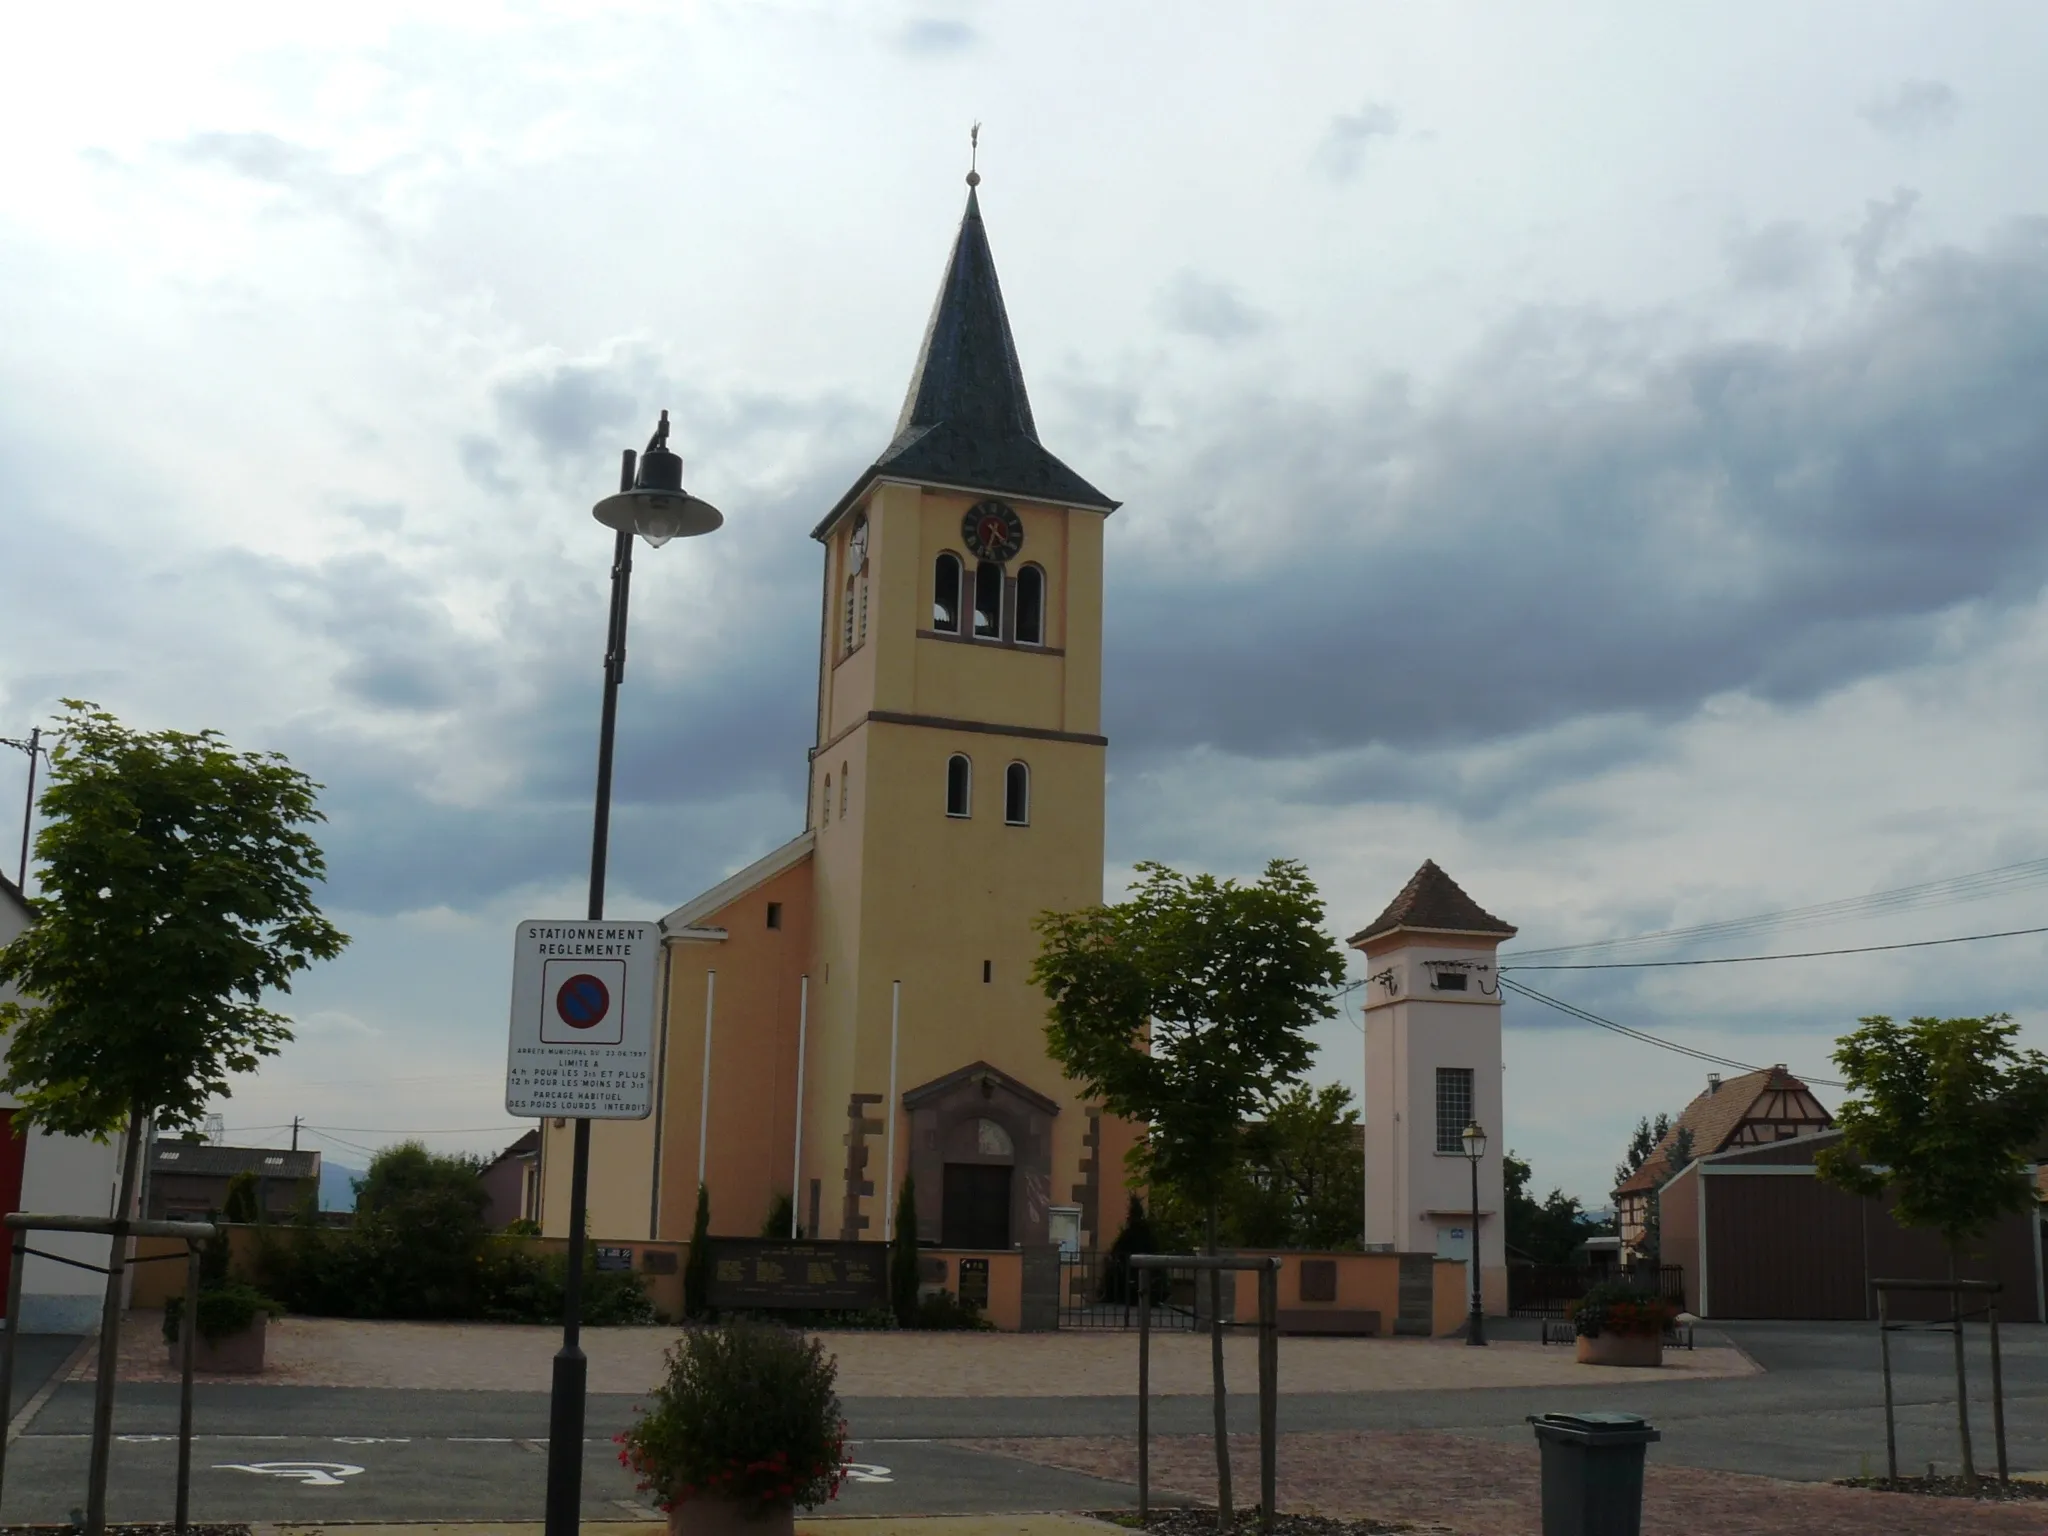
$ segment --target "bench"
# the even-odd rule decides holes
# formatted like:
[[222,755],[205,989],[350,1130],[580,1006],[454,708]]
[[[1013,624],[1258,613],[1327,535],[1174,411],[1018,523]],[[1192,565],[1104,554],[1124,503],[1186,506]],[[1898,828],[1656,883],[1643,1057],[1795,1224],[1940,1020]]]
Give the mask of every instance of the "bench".
[[1373,1310],[1329,1308],[1281,1308],[1277,1314],[1278,1332],[1284,1335],[1378,1336],[1381,1332],[1379,1311]]

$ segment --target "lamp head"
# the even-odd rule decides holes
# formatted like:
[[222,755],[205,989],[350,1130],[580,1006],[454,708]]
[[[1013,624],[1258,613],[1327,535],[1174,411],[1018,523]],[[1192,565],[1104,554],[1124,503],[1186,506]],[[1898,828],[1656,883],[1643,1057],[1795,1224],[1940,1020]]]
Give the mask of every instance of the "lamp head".
[[1466,1157],[1476,1161],[1483,1158],[1487,1149],[1488,1141],[1486,1132],[1476,1120],[1471,1120],[1460,1135]]
[[715,507],[683,491],[681,458],[667,449],[668,413],[663,410],[655,433],[640,458],[632,487],[597,502],[592,513],[599,522],[617,530],[637,534],[657,549],[674,537],[688,537],[712,532],[722,526],[723,516]]

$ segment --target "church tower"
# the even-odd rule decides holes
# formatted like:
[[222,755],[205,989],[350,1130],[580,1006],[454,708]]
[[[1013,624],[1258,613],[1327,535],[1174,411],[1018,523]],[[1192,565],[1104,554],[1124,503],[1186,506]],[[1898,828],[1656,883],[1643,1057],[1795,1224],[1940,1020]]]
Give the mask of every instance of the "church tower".
[[1347,942],[1367,957],[1365,1026],[1366,1247],[1470,1261],[1474,1209],[1471,1165],[1460,1138],[1466,1123],[1476,1119],[1487,1133],[1487,1146],[1478,1166],[1477,1226],[1483,1296],[1488,1312],[1506,1311],[1502,1018],[1495,952],[1517,929],[1485,911],[1432,861],[1425,861],[1381,915]]
[[[906,1171],[917,1175],[920,1235],[955,1247],[1046,1242],[1053,1207],[1070,1206],[1086,1125],[1044,1049],[1045,1000],[1027,976],[1037,950],[1034,917],[1101,901],[1106,753],[1100,722],[1103,523],[1116,505],[1039,443],[976,192],[972,186],[892,441],[812,531],[827,553],[810,823],[816,837],[818,1092],[808,1108],[813,1145],[845,1148],[845,1165],[815,1174],[835,1195],[820,1235],[880,1236],[891,1224],[885,1204]],[[1078,1224],[1095,1237],[1096,1211],[1084,1209]]]
[[[1107,1247],[1122,1216],[1121,1158],[1136,1133],[1083,1101],[1046,1052],[1047,1001],[1030,980],[1039,913],[1088,907],[1102,900],[1106,741],[1100,716],[1104,520],[1117,506],[1039,442],[971,173],[967,203],[892,439],[814,527],[825,567],[805,829],[791,841],[665,916],[655,1113],[646,1121],[594,1125],[590,1220],[595,1238],[685,1238],[700,1184],[708,1190],[713,1234],[752,1237],[781,1197],[805,1237],[870,1241],[891,1235],[896,1189],[914,1175],[918,1238],[951,1249]],[[566,1226],[566,1131],[544,1128],[544,1231]]]

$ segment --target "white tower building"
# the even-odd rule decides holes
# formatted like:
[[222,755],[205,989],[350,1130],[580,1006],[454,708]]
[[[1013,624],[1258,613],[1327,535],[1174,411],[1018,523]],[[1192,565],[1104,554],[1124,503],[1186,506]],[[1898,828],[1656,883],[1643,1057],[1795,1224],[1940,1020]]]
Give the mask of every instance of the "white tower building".
[[1474,1220],[1471,1168],[1460,1135],[1475,1118],[1487,1133],[1486,1151],[1478,1163],[1477,1223],[1483,1296],[1489,1314],[1506,1310],[1502,1024],[1495,951],[1517,929],[1483,910],[1435,863],[1427,860],[1381,915],[1347,942],[1365,953],[1370,969],[1365,1005],[1366,1245],[1384,1251],[1427,1252],[1469,1261]]

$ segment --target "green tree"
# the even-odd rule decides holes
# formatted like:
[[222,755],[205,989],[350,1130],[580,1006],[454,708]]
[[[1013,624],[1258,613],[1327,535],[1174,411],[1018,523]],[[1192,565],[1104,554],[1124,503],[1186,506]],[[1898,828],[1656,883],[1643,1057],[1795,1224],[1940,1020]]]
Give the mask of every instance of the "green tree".
[[760,1238],[775,1240],[790,1240],[795,1224],[795,1212],[792,1197],[787,1193],[778,1193],[774,1199],[760,1229]]
[[908,1328],[916,1325],[918,1309],[919,1261],[916,1202],[913,1176],[906,1174],[900,1186],[893,1226],[889,1260],[889,1286],[891,1307],[899,1326]]
[[[2048,1122],[2048,1056],[2016,1047],[2017,1028],[2006,1014],[1956,1018],[1914,1017],[1903,1027],[1887,1016],[1869,1016],[1839,1041],[1833,1057],[1851,1093],[1836,1115],[1842,1138],[1816,1155],[1819,1177],[1856,1195],[1892,1198],[1892,1215],[1902,1226],[1932,1229],[1943,1239],[1953,1279],[1961,1253],[2002,1216],[2030,1209],[2036,1199],[2031,1153]],[[1953,1335],[1958,1381],[1958,1423],[1964,1477],[1975,1478],[1963,1374],[1961,1326]]]
[[1363,1242],[1364,1171],[1359,1114],[1348,1086],[1329,1084],[1317,1089],[1300,1083],[1275,1099],[1264,1118],[1244,1128],[1236,1218],[1237,1240],[1242,1246],[1351,1251]]
[[[1129,1194],[1126,1217],[1122,1228],[1112,1243],[1101,1286],[1101,1300],[1120,1305],[1136,1305],[1140,1296],[1139,1277],[1143,1272],[1131,1268],[1130,1259],[1136,1254],[1155,1254],[1168,1251],[1161,1246],[1141,1197],[1134,1191]],[[1164,1302],[1168,1290],[1168,1278],[1164,1271],[1150,1271],[1147,1282],[1155,1303]]]
[[707,1188],[700,1183],[685,1264],[683,1282],[685,1318],[702,1321],[710,1316],[708,1296],[711,1273],[711,1258],[709,1232],[710,1209]]
[[[1185,875],[1156,862],[1140,863],[1133,893],[1121,903],[1041,916],[1035,923],[1043,943],[1031,975],[1050,1002],[1049,1052],[1073,1080],[1110,1111],[1146,1125],[1131,1172],[1184,1190],[1204,1212],[1207,1247],[1215,1249],[1220,1203],[1241,1152],[1240,1126],[1260,1115],[1310,1065],[1315,1051],[1307,1030],[1337,1012],[1329,997],[1344,975],[1341,952],[1322,926],[1325,911],[1316,888],[1299,862],[1274,859],[1255,884]],[[1219,1506],[1226,1526],[1232,1514],[1224,1405],[1219,1279],[1211,1274],[1210,1298]]]
[[[228,1096],[231,1076],[253,1070],[292,1038],[288,1019],[264,1004],[316,960],[335,957],[348,941],[317,910],[311,887],[324,877],[324,859],[308,828],[323,819],[316,806],[317,785],[278,754],[234,752],[215,731],[138,733],[89,703],[67,699],[36,843],[41,882],[32,925],[0,952],[0,981],[15,984],[24,1001],[0,1003],[0,1028],[9,1034],[1,1086],[19,1101],[15,1123],[103,1141],[124,1131],[117,1210],[132,1209],[143,1126],[152,1119],[172,1132],[198,1122],[210,1100]],[[104,1527],[105,1479],[126,1242],[112,1241],[106,1292],[87,1517],[95,1534]]]
[[231,1177],[223,1195],[221,1217],[224,1222],[240,1224],[256,1224],[263,1220],[264,1214],[260,1201],[259,1181],[253,1170],[243,1169]]
[[1554,1187],[1540,1203],[1530,1192],[1534,1174],[1530,1164],[1510,1152],[1503,1158],[1506,1193],[1506,1242],[1540,1265],[1570,1265],[1581,1243],[1602,1231],[1602,1224],[1585,1213],[1579,1200]]
[[1632,1134],[1622,1162],[1616,1166],[1614,1184],[1618,1187],[1638,1172],[1670,1131],[1671,1123],[1668,1115],[1660,1112],[1653,1120],[1642,1116]]

